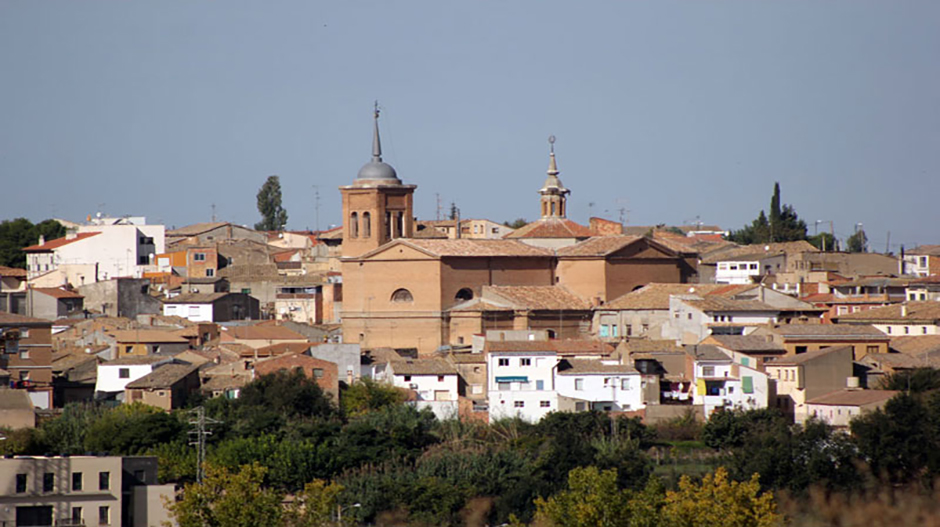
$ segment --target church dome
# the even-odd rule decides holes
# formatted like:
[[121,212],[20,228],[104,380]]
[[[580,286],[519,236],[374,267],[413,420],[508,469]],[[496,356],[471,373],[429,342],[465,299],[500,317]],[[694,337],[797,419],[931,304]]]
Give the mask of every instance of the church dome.
[[358,180],[398,180],[396,171],[388,163],[373,160],[362,167],[359,171],[357,177]]

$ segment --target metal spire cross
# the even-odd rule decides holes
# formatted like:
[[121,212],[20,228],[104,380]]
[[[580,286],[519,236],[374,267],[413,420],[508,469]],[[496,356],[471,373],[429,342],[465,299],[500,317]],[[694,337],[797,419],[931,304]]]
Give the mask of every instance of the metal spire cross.
[[556,140],[555,136],[554,135],[550,135],[548,139],[548,141],[550,144],[550,150],[551,154],[554,154],[554,144]]

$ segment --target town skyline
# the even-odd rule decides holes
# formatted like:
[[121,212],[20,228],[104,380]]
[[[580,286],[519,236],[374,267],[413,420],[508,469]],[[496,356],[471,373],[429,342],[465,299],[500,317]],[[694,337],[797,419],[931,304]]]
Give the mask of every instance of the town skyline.
[[938,78],[930,53],[940,45],[935,4],[910,2],[900,9],[878,3],[781,4],[768,6],[669,4],[608,6],[588,10],[562,4],[466,6],[401,10],[388,6],[312,6],[290,3],[261,7],[244,3],[162,6],[50,3],[8,3],[0,8],[0,66],[11,75],[0,91],[5,118],[0,124],[0,174],[24,195],[6,206],[4,217],[84,219],[88,214],[140,215],[171,228],[211,220],[214,208],[217,219],[251,226],[256,221],[255,194],[268,175],[280,175],[292,229],[317,228],[315,193],[319,193],[319,228],[341,223],[338,186],[346,185],[369,156],[372,101],[382,104],[385,157],[407,183],[417,185],[415,215],[432,220],[454,200],[465,216],[502,221],[537,218],[537,190],[548,164],[547,136],[555,134],[560,174],[572,192],[569,217],[583,223],[591,216],[625,220],[628,225],[701,223],[739,230],[766,208],[774,181],[813,233],[816,220],[834,221],[837,238],[845,239],[861,222],[874,250],[883,251],[891,231],[890,250],[936,242],[932,228],[940,217],[930,198],[940,190]]

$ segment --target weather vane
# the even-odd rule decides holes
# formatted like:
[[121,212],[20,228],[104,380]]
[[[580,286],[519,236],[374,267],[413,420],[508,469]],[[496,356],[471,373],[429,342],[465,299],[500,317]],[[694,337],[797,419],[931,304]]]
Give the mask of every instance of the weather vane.
[[378,119],[380,111],[378,102],[379,101],[375,100],[374,107],[374,115],[375,119]]
[[549,144],[550,142],[551,148],[551,153],[554,153],[554,144],[556,140],[555,136],[554,135],[550,135],[548,139]]

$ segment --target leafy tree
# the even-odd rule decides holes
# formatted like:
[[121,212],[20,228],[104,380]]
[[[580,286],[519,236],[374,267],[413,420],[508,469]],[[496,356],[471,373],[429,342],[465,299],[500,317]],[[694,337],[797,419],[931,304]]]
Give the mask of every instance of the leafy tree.
[[26,268],[26,255],[22,250],[22,248],[38,243],[40,235],[44,236],[46,242],[66,235],[66,228],[57,221],[51,219],[45,220],[35,225],[25,218],[16,218],[18,219],[0,221],[0,266]]
[[741,244],[748,244],[795,241],[807,239],[807,228],[805,222],[800,219],[791,205],[785,205],[781,203],[779,183],[775,183],[771,201],[769,219],[762,209],[757,219],[749,225],[737,231],[732,232],[729,239]]
[[272,490],[264,488],[262,484],[266,470],[258,464],[242,466],[238,472],[232,472],[209,465],[206,468],[206,475],[202,483],[190,483],[185,486],[180,500],[174,503],[164,503],[180,527],[276,527],[281,525],[282,508],[281,503],[282,497]]
[[599,470],[595,466],[573,468],[567,478],[568,488],[547,499],[537,498],[535,502],[537,510],[536,518],[557,527],[617,527],[630,525],[629,502],[629,494],[617,487],[617,470]]
[[278,231],[283,230],[288,220],[288,216],[286,211],[282,206],[282,197],[281,186],[277,175],[269,176],[257,194],[257,207],[262,217],[262,221],[255,224],[255,229],[265,231]]
[[705,475],[700,485],[695,484],[687,475],[680,479],[678,490],[667,492],[664,506],[662,510],[663,524],[684,527],[709,527],[717,525],[743,527],[766,527],[778,525],[783,518],[777,513],[774,497],[769,493],[761,493],[758,475],[754,474],[748,482],[740,482],[729,480],[727,471],[723,468],[719,467],[714,474]]
[[185,426],[177,417],[154,407],[140,403],[131,403],[118,406],[105,413],[86,429],[84,442],[85,450],[95,452],[108,452],[113,454],[128,455],[141,454],[163,443],[170,442],[185,436]]
[[111,411],[105,407],[93,404],[74,403],[65,406],[61,415],[42,424],[40,429],[44,451],[72,455],[80,454],[86,451],[85,439],[90,428]]
[[873,473],[893,483],[904,483],[909,482],[922,475],[924,469],[940,447],[936,433],[931,428],[931,423],[935,421],[923,403],[910,394],[900,394],[887,402],[883,408],[856,418],[850,422],[850,428],[862,458],[868,463]]
[[909,370],[899,370],[885,376],[882,380],[881,387],[886,390],[908,391],[914,393],[919,393],[931,391],[940,390],[940,369],[927,367],[922,367]]
[[504,221],[503,225],[513,229],[518,229],[528,224],[527,220],[523,218],[518,218],[512,221]]
[[337,525],[332,520],[337,509],[339,496],[343,491],[343,486],[336,483],[330,483],[321,479],[317,479],[305,485],[303,491],[297,494],[287,509],[284,515],[284,527],[323,527]]
[[737,447],[742,446],[745,442],[747,432],[760,423],[766,423],[771,424],[783,421],[783,416],[774,409],[764,409],[748,411],[732,411],[720,409],[711,415],[702,430],[702,438],[707,446],[718,449]]
[[455,202],[451,202],[450,206],[449,215],[449,219],[452,220],[456,220],[459,213],[459,210]]
[[846,250],[851,253],[862,253],[867,252],[868,240],[866,233],[863,229],[859,229],[851,236],[846,241]]
[[351,385],[343,392],[342,399],[343,409],[348,416],[358,416],[368,412],[402,404],[407,398],[406,392],[393,386],[376,382],[368,378],[362,378],[361,380]]

